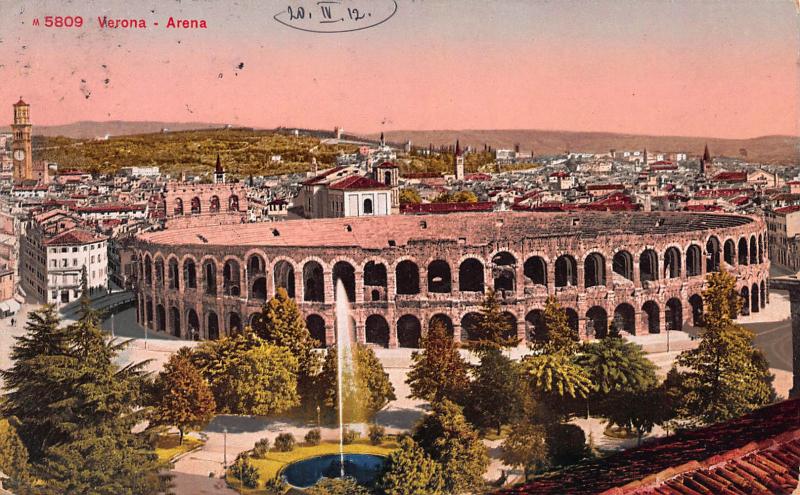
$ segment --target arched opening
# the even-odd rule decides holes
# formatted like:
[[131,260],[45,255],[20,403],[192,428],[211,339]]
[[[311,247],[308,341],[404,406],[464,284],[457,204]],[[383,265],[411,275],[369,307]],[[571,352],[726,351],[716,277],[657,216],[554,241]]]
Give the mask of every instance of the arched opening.
[[758,284],[753,283],[751,289],[751,313],[756,313],[760,311],[760,305],[759,300],[760,292]]
[[608,318],[606,310],[599,306],[593,306],[586,312],[586,335],[590,338],[595,338],[600,339],[605,338],[608,334]]
[[321,264],[316,261],[308,261],[303,267],[303,279],[304,301],[317,302],[324,302],[324,272]]
[[216,312],[210,311],[207,316],[207,332],[209,340],[218,340],[220,336],[219,331],[219,325],[218,318]]
[[239,210],[239,199],[237,195],[232,195],[229,197],[228,204],[228,209],[229,211],[238,212]]
[[389,346],[389,333],[390,333],[388,324],[384,317],[379,315],[372,315],[367,318],[365,325],[366,343],[380,346],[386,348]]
[[390,186],[392,182],[392,175],[390,171],[385,171],[384,174],[384,184],[388,186]]
[[191,214],[200,214],[202,210],[201,207],[201,202],[199,198],[200,197],[193,197],[191,200]]
[[749,260],[750,264],[756,264],[758,261],[758,251],[756,238],[754,235],[750,237]]
[[267,281],[266,277],[262,276],[255,279],[253,282],[251,289],[250,297],[255,300],[266,301],[267,297]]
[[509,341],[516,340],[518,335],[518,330],[517,328],[518,324],[516,316],[512,313],[507,311],[501,314],[501,318],[504,323],[505,332],[501,337]]
[[649,333],[654,334],[660,333],[660,311],[657,303],[653,301],[646,301],[642,307],[642,310],[645,317],[648,330]]
[[179,278],[179,268],[177,259],[171,257],[168,264],[168,283],[170,289],[180,289]]
[[387,273],[386,266],[382,263],[377,263],[373,261],[369,261],[364,268],[364,291],[370,295],[364,299],[368,301],[386,301],[387,279]]
[[478,260],[474,258],[470,258],[463,261],[459,268],[459,290],[462,292],[484,292],[484,268],[482,263]]
[[678,298],[670,298],[667,302],[665,310],[665,321],[668,331],[681,331],[683,322],[682,303]]
[[563,255],[556,259],[555,270],[555,283],[556,287],[577,287],[577,264],[574,258],[569,255]]
[[679,250],[674,246],[667,249],[665,253],[664,266],[664,276],[669,279],[681,277],[681,255]]
[[210,198],[209,206],[209,210],[211,213],[215,213],[220,211],[220,200],[218,196],[214,195]]
[[188,259],[184,262],[183,269],[183,277],[187,288],[192,289],[197,289],[197,281],[196,266],[194,260]]
[[634,277],[633,262],[633,257],[628,251],[622,250],[614,254],[612,261],[612,268],[613,272],[628,280],[633,281]]
[[397,264],[395,271],[396,281],[396,289],[398,294],[405,295],[410,295],[419,294],[420,290],[419,277],[419,269],[416,263],[409,260],[404,260]]
[[719,272],[720,268],[720,242],[716,236],[711,236],[708,240],[706,246],[706,273]]
[[265,261],[258,254],[254,254],[249,257],[247,265],[248,269],[248,275],[252,277],[258,275],[265,273],[266,265]]
[[164,260],[159,256],[155,261],[155,278],[157,286],[162,287],[164,283],[165,277],[165,273]]
[[656,252],[651,249],[646,249],[641,253],[639,262],[640,274],[640,281],[643,283],[658,280],[658,257]]
[[242,323],[241,318],[239,314],[231,311],[228,318],[229,322],[228,329],[229,327],[229,335],[234,335],[242,332]]
[[513,292],[515,289],[516,265],[516,258],[510,253],[506,251],[495,254],[492,260],[493,285],[496,292],[505,291]]
[[621,333],[624,332],[634,336],[636,332],[635,309],[629,304],[623,303],[617,306],[614,311],[613,320],[612,324],[617,331]]
[[480,340],[481,336],[479,334],[480,314],[475,312],[471,312],[464,315],[461,320],[461,339],[463,342]]
[[547,265],[544,259],[538,256],[534,256],[527,259],[524,264],[524,274],[527,279],[529,279],[532,284],[537,285],[547,286]]
[[759,235],[758,238],[758,263],[763,263],[764,261],[764,239],[763,235]]
[[230,259],[225,262],[223,269],[223,290],[225,295],[236,296],[241,295],[240,264],[237,261]]
[[564,308],[567,318],[568,325],[574,334],[577,335],[579,331],[579,317],[577,311],[572,308]]
[[153,305],[152,301],[148,299],[145,305],[145,318],[146,324],[148,328],[152,328],[154,313]]
[[309,331],[311,338],[316,341],[315,347],[319,348],[323,348],[327,347],[325,321],[320,315],[313,314],[306,317],[306,325]]
[[585,287],[602,286],[606,284],[605,269],[605,258],[599,253],[594,252],[588,255],[584,261],[584,277]]
[[442,260],[433,260],[428,267],[427,274],[428,292],[433,293],[449,293],[452,291],[451,272],[449,264]]
[[188,337],[192,340],[199,340],[200,336],[200,327],[198,315],[194,309],[189,309],[187,312],[187,329]]
[[343,261],[338,261],[333,268],[333,285],[335,290],[338,281],[341,281],[344,286],[349,302],[355,302],[355,269],[350,263]]
[[399,347],[408,348],[420,348],[421,332],[421,324],[418,318],[412,315],[405,315],[397,320],[397,334]]
[[183,202],[181,198],[176,198],[174,208],[172,213],[176,216],[182,216],[184,213],[184,207]]
[[731,239],[725,241],[723,250],[724,250],[724,262],[730,266],[734,266],[736,258],[736,248],[734,243]]
[[159,303],[156,307],[156,319],[157,327],[156,327],[159,332],[166,332],[166,312],[164,306]]
[[144,260],[144,273],[145,281],[146,285],[151,286],[152,284],[152,260],[149,254],[146,254]]
[[205,293],[209,295],[216,295],[217,293],[216,270],[216,266],[214,262],[210,260],[204,261],[204,271],[205,289]]
[[750,295],[749,290],[747,286],[741,288],[740,292],[742,303],[741,313],[744,317],[750,314]]
[[702,297],[698,294],[693,294],[688,300],[692,310],[692,326],[697,327],[701,327],[704,325],[703,318],[703,302]]
[[747,265],[749,260],[748,251],[748,246],[746,238],[740,238],[738,242],[738,265]]
[[368,215],[374,214],[373,213],[373,204],[372,199],[368,198],[365,198],[363,202],[363,214]]
[[761,308],[765,308],[767,302],[766,285],[765,281],[762,281],[760,285],[760,300]]
[[694,244],[692,244],[688,249],[686,255],[686,267],[688,276],[698,276],[702,274],[702,267],[701,262],[702,256],[700,247]]
[[174,306],[170,308],[170,315],[172,335],[178,338],[182,337],[181,336],[181,324],[180,313],[178,309]]
[[429,322],[429,328],[436,324],[441,324],[445,329],[448,334],[452,337],[454,334],[454,326],[452,320],[448,315],[439,313],[432,316]]
[[544,342],[548,340],[548,335],[544,313],[541,309],[535,309],[528,312],[525,317],[526,325],[526,338],[528,342]]
[[273,272],[275,286],[276,290],[279,288],[283,288],[289,297],[294,298],[295,296],[295,277],[294,268],[291,263],[285,260],[280,260],[274,265]]

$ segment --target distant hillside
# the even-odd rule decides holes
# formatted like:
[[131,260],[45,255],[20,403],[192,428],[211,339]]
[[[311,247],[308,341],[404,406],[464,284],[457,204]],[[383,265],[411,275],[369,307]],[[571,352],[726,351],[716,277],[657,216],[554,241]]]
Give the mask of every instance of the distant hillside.
[[[600,153],[607,152],[611,149],[624,150],[642,149],[646,147],[650,151],[683,151],[693,155],[701,155],[706,142],[713,156],[742,157],[741,150],[746,150],[747,159],[759,162],[796,164],[800,162],[800,137],[786,136],[767,136],[748,139],[728,139],[697,137],[665,136],[655,136],[592,132],[547,131],[541,130],[461,130],[405,131],[385,131],[386,140],[392,142],[404,142],[410,139],[415,146],[442,145],[453,145],[458,138],[462,145],[470,145],[481,150],[485,143],[493,148],[512,148],[517,142],[523,151],[533,150],[535,154],[553,154],[574,151]],[[380,134],[374,134],[369,137],[376,137]]]
[[[119,136],[159,132],[164,128],[174,131],[199,129],[222,128],[226,124],[209,123],[166,122],[148,121],[106,121],[102,122],[92,121],[81,121],[63,125],[45,126],[33,125],[33,135],[50,136],[60,136],[79,139],[91,139],[97,137],[102,137],[108,134],[112,136]],[[10,132],[10,128],[6,126],[2,128],[2,132]]]

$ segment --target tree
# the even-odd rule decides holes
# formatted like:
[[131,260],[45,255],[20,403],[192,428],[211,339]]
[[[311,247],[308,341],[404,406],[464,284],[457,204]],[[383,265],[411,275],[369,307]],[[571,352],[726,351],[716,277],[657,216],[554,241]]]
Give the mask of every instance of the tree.
[[610,425],[615,425],[633,431],[637,434],[637,443],[641,443],[642,437],[651,431],[656,425],[663,424],[672,419],[671,409],[666,389],[663,385],[650,387],[643,390],[614,394],[605,401],[604,414]]
[[477,196],[474,192],[470,191],[459,191],[452,196],[452,202],[465,202],[474,203],[478,200]]
[[544,311],[546,338],[545,342],[534,342],[532,347],[540,352],[548,353],[563,352],[568,355],[572,355],[576,353],[579,347],[579,337],[576,330],[573,330],[569,325],[567,314],[554,296],[549,296],[546,301]]
[[700,343],[697,348],[682,352],[677,359],[677,370],[671,394],[675,400],[678,420],[689,426],[705,425],[727,420],[740,416],[769,403],[776,396],[771,384],[772,378],[764,363],[763,356],[753,347],[753,332],[733,322],[740,305],[735,285],[737,281],[729,274],[723,271],[710,274],[707,279],[707,287],[703,294],[705,313]]
[[431,459],[441,465],[445,493],[459,493],[475,489],[483,483],[483,475],[489,464],[487,449],[479,438],[477,432],[469,426],[459,406],[447,400],[432,404],[432,413],[423,418],[414,431],[413,438]]
[[226,368],[225,373],[218,379],[222,397],[221,403],[225,411],[235,414],[264,415],[282,413],[299,405],[299,397],[297,393],[297,361],[287,348],[269,344],[265,344],[246,351],[236,363]]
[[593,386],[593,391],[601,396],[607,396],[615,393],[638,392],[647,390],[657,385],[656,367],[646,356],[641,346],[623,339],[619,334],[612,335],[606,338],[584,345],[577,359],[578,364],[585,370],[590,379]]
[[422,350],[413,352],[411,369],[408,373],[406,383],[411,387],[411,397],[429,401],[429,402],[448,399],[458,403],[462,402],[469,385],[468,368],[466,361],[462,358],[452,337],[448,335],[444,323],[438,320],[434,320],[429,329],[427,334],[422,340]]
[[11,478],[14,481],[23,481],[27,479],[28,469],[28,452],[21,440],[14,427],[6,418],[0,421],[0,471]]
[[524,471],[524,480],[528,480],[531,473],[546,466],[549,460],[545,428],[540,425],[532,423],[526,420],[522,420],[513,424],[509,433],[502,445],[501,459],[503,463],[512,466],[521,466]]
[[400,190],[400,196],[399,198],[400,204],[418,204],[422,202],[422,200],[418,192],[415,189],[405,188]]
[[484,427],[494,427],[499,435],[503,424],[507,424],[520,414],[525,401],[523,394],[527,389],[524,385],[520,383],[518,365],[498,349],[492,349],[481,353],[480,362],[474,369],[474,379],[470,385],[469,399],[466,406],[466,414],[472,423]]
[[[368,421],[389,402],[396,399],[393,387],[386,372],[372,349],[361,345],[354,345],[352,351],[355,373],[355,377],[350,382],[354,385],[344,387],[344,403],[348,406],[344,413],[345,421]],[[325,407],[328,414],[332,416],[338,407],[337,388],[337,354],[338,350],[334,347],[328,351],[322,371],[317,378],[315,386],[319,402]]]
[[590,380],[585,371],[568,356],[561,352],[550,354],[530,355],[523,358],[522,365],[531,385],[532,390],[541,397],[545,396],[576,399],[584,399],[589,395],[592,385]]
[[487,292],[481,307],[479,316],[475,331],[478,337],[477,341],[472,344],[474,349],[479,353],[511,346],[517,345],[519,340],[514,332],[512,327],[502,313],[500,304],[496,296],[494,289],[489,289]]
[[434,495],[441,495],[443,482],[441,470],[438,464],[429,458],[410,436],[404,436],[399,443],[399,448],[391,453],[387,459],[378,482],[379,488],[387,495],[415,495],[419,494]]
[[352,478],[322,478],[313,486],[305,490],[305,495],[370,495],[370,491],[360,485]]
[[213,418],[216,408],[214,397],[208,385],[197,370],[191,363],[185,353],[174,353],[156,378],[153,389],[155,395],[150,417],[153,424],[174,426],[178,428],[180,435],[180,445],[187,430],[204,426]]

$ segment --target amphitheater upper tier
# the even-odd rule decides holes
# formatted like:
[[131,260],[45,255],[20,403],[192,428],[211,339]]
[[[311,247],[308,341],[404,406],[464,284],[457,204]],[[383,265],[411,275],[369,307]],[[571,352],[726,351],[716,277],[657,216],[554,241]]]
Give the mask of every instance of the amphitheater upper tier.
[[370,217],[203,226],[157,231],[140,235],[135,243],[140,321],[153,329],[188,338],[215,338],[241,329],[280,286],[297,300],[313,335],[324,344],[333,342],[335,282],[341,280],[353,305],[353,319],[360,341],[382,346],[416,346],[432,321],[441,321],[459,339],[470,339],[481,301],[488,288],[496,290],[510,327],[522,341],[543,337],[542,310],[547,296],[555,296],[566,310],[571,323],[585,339],[605,335],[611,323],[629,334],[655,333],[699,323],[702,318],[702,294],[706,273],[723,269],[735,274],[746,312],[761,310],[768,296],[765,223],[760,218],[734,215],[666,212],[602,212],[568,213],[499,212],[438,215]]

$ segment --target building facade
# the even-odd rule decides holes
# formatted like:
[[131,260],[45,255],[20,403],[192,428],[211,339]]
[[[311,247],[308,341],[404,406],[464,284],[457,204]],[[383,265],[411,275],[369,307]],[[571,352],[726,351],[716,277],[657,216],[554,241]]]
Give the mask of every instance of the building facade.
[[13,105],[14,111],[14,118],[11,126],[13,137],[12,147],[13,169],[13,177],[15,181],[30,180],[34,180],[33,162],[32,153],[32,126],[30,118],[30,105],[24,102],[21,97],[19,101]]

